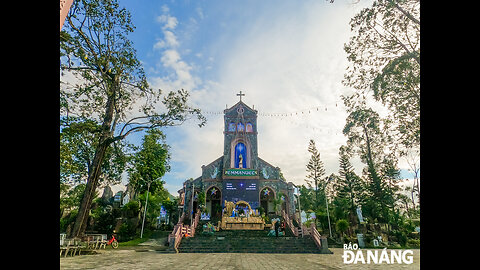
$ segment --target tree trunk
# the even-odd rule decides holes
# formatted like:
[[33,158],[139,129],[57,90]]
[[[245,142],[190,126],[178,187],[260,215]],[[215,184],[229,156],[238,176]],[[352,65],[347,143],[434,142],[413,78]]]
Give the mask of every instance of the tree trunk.
[[89,213],[93,199],[98,183],[99,177],[101,173],[101,167],[104,159],[104,155],[111,142],[112,132],[110,127],[112,122],[114,110],[114,100],[115,94],[113,93],[108,98],[106,105],[106,110],[98,145],[96,148],[95,154],[87,181],[87,183],[79,209],[77,217],[72,231],[69,236],[70,238],[83,236],[85,232],[89,215]]
[[86,186],[78,213],[70,238],[75,237],[81,237],[85,232],[89,214],[90,209],[96,189],[98,185],[98,179],[101,172],[101,162],[103,161],[103,157],[107,147],[106,143],[103,143],[97,147],[94,160],[92,164],[92,173],[89,175]]

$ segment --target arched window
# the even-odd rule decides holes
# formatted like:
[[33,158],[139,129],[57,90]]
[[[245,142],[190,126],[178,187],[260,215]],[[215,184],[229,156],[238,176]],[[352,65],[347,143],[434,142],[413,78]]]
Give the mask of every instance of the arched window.
[[230,132],[234,132],[236,130],[236,126],[234,122],[230,122],[228,127],[228,131]]
[[247,123],[246,126],[246,132],[248,133],[249,132],[253,132],[253,127],[251,123]]
[[235,158],[234,167],[237,168],[246,168],[247,150],[245,144],[240,142],[235,147]]
[[244,131],[244,124],[242,123],[238,123],[237,125],[237,129],[239,132]]

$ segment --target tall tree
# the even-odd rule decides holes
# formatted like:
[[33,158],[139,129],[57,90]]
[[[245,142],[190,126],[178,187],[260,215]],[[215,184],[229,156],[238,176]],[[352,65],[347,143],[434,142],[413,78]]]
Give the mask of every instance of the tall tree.
[[[318,197],[319,199],[318,190],[321,184],[322,176],[324,175],[325,171],[323,163],[320,159],[320,154],[316,148],[314,140],[311,139],[309,142],[308,150],[311,154],[310,160],[307,165],[307,175],[305,180],[310,186],[314,183],[315,193],[315,199],[316,207],[318,207],[319,203]],[[322,185],[322,189],[323,191],[324,186]]]
[[135,194],[144,193],[147,189],[148,184],[150,183],[150,192],[154,194],[159,193],[163,190],[163,182],[161,178],[164,174],[170,170],[169,160],[170,160],[169,146],[165,142],[165,136],[159,129],[149,129],[143,139],[141,147],[133,156],[132,161],[133,165],[129,172],[129,185],[135,190]]
[[379,0],[373,2],[372,6],[363,9],[350,20],[351,30],[353,34],[349,42],[345,44],[344,49],[347,54],[347,59],[351,63],[348,67],[343,81],[344,85],[354,88],[356,92],[348,98],[352,108],[361,101],[364,96],[372,95],[376,100],[381,102],[389,108],[391,125],[397,132],[397,139],[405,148],[418,147],[420,140],[420,10],[420,0]]
[[301,185],[299,188],[300,196],[300,207],[302,211],[305,211],[312,210],[316,209],[314,199],[315,201],[314,195],[315,195],[311,187],[306,187],[305,185]]
[[393,171],[386,168],[393,163],[385,162],[395,157],[389,154],[389,150],[385,146],[389,144],[389,139],[382,131],[379,115],[371,109],[361,108],[357,108],[357,110],[351,112],[347,118],[347,122],[344,128],[343,132],[347,137],[347,146],[346,150],[359,155],[363,163],[367,165],[364,169],[364,175],[368,181],[366,189],[368,199],[367,204],[370,214],[375,218],[381,219],[383,221],[387,221],[392,203],[391,197],[392,193],[388,186],[389,182],[389,177],[393,177]]
[[336,186],[337,194],[336,199],[344,201],[349,216],[352,222],[355,222],[355,218],[356,209],[362,199],[363,191],[364,190],[362,180],[354,171],[353,167],[350,162],[350,156],[345,146],[341,146],[339,152],[340,156],[339,175],[336,179],[335,188]]
[[[145,129],[167,126],[180,125],[195,114],[200,121],[200,126],[204,125],[205,119],[201,114],[199,109],[195,109],[187,105],[188,91],[182,90],[168,93],[162,100],[163,109],[155,107],[161,96],[161,90],[153,90],[149,86],[140,61],[136,58],[136,51],[127,36],[134,31],[130,13],[124,8],[120,8],[117,0],[75,0],[70,9],[60,35],[60,65],[63,85],[60,94],[61,113],[73,114],[94,119],[100,124],[99,130],[95,135],[97,143],[94,156],[87,180],[87,184],[75,224],[70,237],[80,236],[84,233],[94,193],[97,187],[103,161],[108,148],[112,143],[122,140],[129,134]],[[139,111],[142,115],[127,119],[128,115],[132,115],[134,107],[140,100],[141,104]]]

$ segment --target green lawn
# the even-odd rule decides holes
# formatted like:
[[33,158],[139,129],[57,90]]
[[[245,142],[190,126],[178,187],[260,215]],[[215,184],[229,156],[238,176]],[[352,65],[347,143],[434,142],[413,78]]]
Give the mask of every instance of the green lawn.
[[147,231],[143,234],[143,238],[136,238],[126,242],[119,242],[119,246],[135,246],[146,241],[150,239],[155,239],[165,237],[167,237],[169,233],[172,233],[169,231]]

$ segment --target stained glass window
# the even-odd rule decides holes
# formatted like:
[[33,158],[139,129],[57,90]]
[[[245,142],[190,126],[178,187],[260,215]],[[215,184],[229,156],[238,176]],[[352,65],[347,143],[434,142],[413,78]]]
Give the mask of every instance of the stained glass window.
[[253,132],[253,127],[251,123],[247,123],[246,126],[246,132]]
[[235,131],[236,127],[235,123],[231,122],[230,124],[229,122],[228,131],[233,132]]
[[242,123],[238,123],[237,128],[238,131],[244,131],[244,124]]

